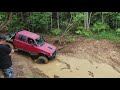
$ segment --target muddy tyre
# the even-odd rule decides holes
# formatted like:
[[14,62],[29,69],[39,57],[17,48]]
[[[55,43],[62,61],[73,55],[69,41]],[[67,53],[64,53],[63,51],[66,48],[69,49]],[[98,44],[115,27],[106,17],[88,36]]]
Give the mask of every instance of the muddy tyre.
[[6,47],[7,46],[12,49],[14,49],[14,46],[10,43],[6,43]]
[[39,56],[37,60],[36,61],[37,63],[42,64],[47,64],[48,62],[48,58],[44,56]]

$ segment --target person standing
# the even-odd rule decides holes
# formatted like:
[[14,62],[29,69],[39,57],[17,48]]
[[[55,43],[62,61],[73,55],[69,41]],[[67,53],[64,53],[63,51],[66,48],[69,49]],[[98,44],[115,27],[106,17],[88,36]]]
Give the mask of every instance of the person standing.
[[10,48],[5,45],[6,43],[6,37],[2,35],[0,37],[0,68],[2,71],[5,78],[14,78],[14,73],[11,59],[11,53],[15,52],[14,51],[14,50]]

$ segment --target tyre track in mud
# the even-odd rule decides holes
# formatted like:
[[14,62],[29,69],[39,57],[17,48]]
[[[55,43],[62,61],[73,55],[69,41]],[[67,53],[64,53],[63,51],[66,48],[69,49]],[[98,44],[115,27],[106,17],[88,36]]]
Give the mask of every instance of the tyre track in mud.
[[61,69],[61,70],[66,69],[70,69],[71,71],[71,67],[70,64],[67,63],[60,60],[61,59],[56,58],[57,61],[61,63],[66,65],[66,67],[62,68]]

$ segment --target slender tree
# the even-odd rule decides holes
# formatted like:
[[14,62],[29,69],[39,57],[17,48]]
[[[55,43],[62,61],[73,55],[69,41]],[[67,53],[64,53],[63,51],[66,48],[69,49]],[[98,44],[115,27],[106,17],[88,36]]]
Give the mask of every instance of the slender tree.
[[84,26],[86,30],[89,30],[89,16],[88,12],[84,12]]
[[57,12],[57,23],[58,29],[60,29],[59,20],[59,12]]
[[53,21],[52,18],[53,17],[52,14],[53,16],[52,11],[50,16],[51,16],[51,31],[53,26],[52,25],[53,25],[52,22]]

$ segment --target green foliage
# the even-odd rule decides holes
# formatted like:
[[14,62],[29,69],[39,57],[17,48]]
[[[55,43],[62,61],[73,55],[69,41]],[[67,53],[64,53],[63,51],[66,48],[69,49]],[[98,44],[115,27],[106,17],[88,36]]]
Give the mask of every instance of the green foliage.
[[119,35],[120,35],[120,29],[119,27],[116,31],[116,34]]
[[82,26],[78,27],[76,32],[75,33],[79,35],[82,35],[88,37],[90,37],[94,34],[89,30],[85,30],[84,27],[80,27]]
[[8,27],[6,27],[9,32],[18,30],[23,29],[25,29],[25,23],[21,21],[20,20],[16,15],[13,15],[13,19],[12,20],[7,26]]
[[75,41],[76,37],[74,36],[70,37],[69,36],[66,40],[66,43],[69,44]]
[[90,37],[94,34],[89,30],[85,30],[83,33],[84,36]]
[[77,13],[79,12],[75,13],[74,12],[73,21],[76,22],[82,22],[80,21],[84,20],[84,14],[82,13]]
[[92,38],[99,39],[105,39],[110,40],[114,42],[120,42],[120,37],[116,35],[116,33],[112,31],[113,32],[107,32],[109,31],[105,32],[101,32],[98,34],[94,35],[94,37]]
[[[117,40],[119,41],[120,29],[120,13],[118,12],[88,12],[88,16],[90,23],[90,30],[85,30],[84,25],[84,21],[85,15],[84,17],[84,12],[59,12],[59,21],[60,29],[56,29],[57,27],[57,16],[56,12],[33,12],[29,13],[27,12],[23,13],[19,12],[14,12],[13,15],[12,21],[9,23],[5,29],[8,31],[15,31],[21,29],[27,29],[32,31],[41,33],[45,33],[45,34],[50,32],[51,33],[56,36],[58,36],[62,34],[63,30],[67,30],[66,29],[69,25],[73,25],[69,27],[71,28],[70,31],[64,36],[66,37],[74,33],[80,35],[88,37],[90,37],[94,35],[97,38],[109,39],[110,40],[117,41]],[[0,24],[1,24],[7,19],[8,13],[6,12],[0,12]],[[73,38],[68,38],[67,41],[69,43],[73,41],[74,41]],[[52,16],[52,26],[53,30],[50,31],[51,25],[51,14]],[[115,31],[111,32],[111,29]]]
[[85,30],[84,27],[80,26],[78,28],[77,26],[77,31],[74,32],[77,34],[78,34],[82,35],[84,30]]
[[45,26],[46,28],[50,21],[50,14],[46,12],[33,12],[31,16],[29,17],[27,23],[32,27],[30,28],[34,28],[35,31],[42,30],[46,29],[45,28]]
[[102,31],[105,31],[110,29],[109,25],[108,25],[105,23],[104,23],[97,21],[93,26],[92,30],[94,33],[98,32],[98,33]]
[[4,22],[6,18],[6,14],[4,12],[0,12],[0,23],[1,25],[3,21]]
[[[9,24],[5,27],[5,30],[8,32],[13,32],[17,30],[24,29],[26,28],[26,24],[28,24],[26,22],[22,22],[20,19],[20,17],[18,17],[14,12],[12,18],[12,19]],[[4,12],[0,12],[0,24],[2,24],[8,17],[7,18],[8,13]]]
[[61,34],[62,30],[60,29],[54,29],[50,32],[54,35],[57,36]]

